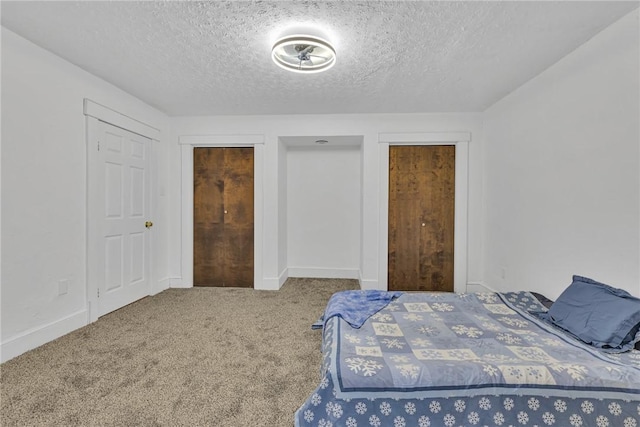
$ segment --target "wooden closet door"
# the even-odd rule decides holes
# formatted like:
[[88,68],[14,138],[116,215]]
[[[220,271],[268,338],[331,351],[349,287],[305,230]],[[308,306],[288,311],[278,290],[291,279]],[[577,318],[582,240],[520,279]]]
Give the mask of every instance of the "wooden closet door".
[[253,198],[253,148],[194,148],[194,286],[215,286],[252,287],[254,270],[253,225],[254,213]]
[[455,167],[455,146],[390,146],[389,157],[389,224],[388,284],[389,290],[440,291],[453,291]]
[[228,148],[223,149],[225,153],[224,210],[224,224],[225,256],[224,260],[225,280],[223,286],[246,287],[253,287],[254,274],[254,148]]

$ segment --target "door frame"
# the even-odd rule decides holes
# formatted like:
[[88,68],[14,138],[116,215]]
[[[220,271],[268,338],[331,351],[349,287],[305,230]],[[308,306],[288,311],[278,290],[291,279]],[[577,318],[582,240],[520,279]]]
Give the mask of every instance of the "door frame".
[[380,172],[379,249],[379,265],[378,274],[380,286],[384,289],[388,289],[388,227],[389,191],[389,145],[455,145],[455,185],[454,236],[454,292],[466,292],[467,278],[468,204],[468,164],[469,160],[468,147],[471,137],[470,132],[426,132],[424,133],[380,133],[378,140],[379,144]]
[[[100,238],[98,231],[93,225],[102,213],[97,211],[96,197],[103,197],[104,182],[100,182],[98,178],[98,171],[99,161],[97,153],[97,142],[99,134],[99,122],[103,122],[150,139],[151,143],[149,147],[149,173],[147,177],[149,194],[148,218],[153,218],[155,211],[154,207],[155,199],[154,195],[155,167],[155,145],[160,139],[161,131],[153,127],[110,108],[86,98],[82,101],[86,124],[87,176],[86,198],[87,202],[86,223],[86,279],[88,323],[95,322],[98,318],[98,294],[99,270],[95,248]],[[153,233],[149,233],[149,296],[153,292],[155,280],[154,262],[155,256]]]
[[264,150],[265,136],[260,134],[251,134],[239,135],[230,135],[179,136],[179,142],[181,149],[181,276],[180,283],[172,283],[172,287],[181,287],[186,288],[193,287],[193,263],[194,225],[193,221],[194,211],[193,203],[194,199],[194,181],[193,158],[194,148],[198,147],[219,148],[250,147],[254,148],[254,284],[253,289],[263,289],[263,245],[264,241],[263,210]]

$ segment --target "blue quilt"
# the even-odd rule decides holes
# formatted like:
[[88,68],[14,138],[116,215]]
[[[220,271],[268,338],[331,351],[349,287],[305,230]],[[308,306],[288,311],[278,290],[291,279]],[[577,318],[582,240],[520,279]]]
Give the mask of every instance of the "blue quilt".
[[531,294],[524,292],[502,294],[458,294],[436,293],[404,294],[375,314],[358,329],[354,329],[337,317],[327,322],[323,339],[324,364],[321,384],[296,413],[296,426],[385,426],[404,427],[408,426],[511,425],[625,427],[640,427],[640,352],[636,351],[615,355],[607,354],[587,346],[529,314],[528,310],[546,310]]

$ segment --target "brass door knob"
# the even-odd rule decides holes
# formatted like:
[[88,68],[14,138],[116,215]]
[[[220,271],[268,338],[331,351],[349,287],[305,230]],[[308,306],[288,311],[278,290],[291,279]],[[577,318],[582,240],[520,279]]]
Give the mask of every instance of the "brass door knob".
[[151,228],[153,226],[153,222],[150,221],[146,221],[145,223],[145,227],[147,228]]

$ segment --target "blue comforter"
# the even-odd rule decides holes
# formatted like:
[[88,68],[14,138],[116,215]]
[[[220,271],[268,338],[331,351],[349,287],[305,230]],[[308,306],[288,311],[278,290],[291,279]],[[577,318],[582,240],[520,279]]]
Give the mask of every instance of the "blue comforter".
[[617,355],[608,355],[581,343],[530,315],[527,310],[544,310],[530,293],[521,292],[505,294],[458,294],[436,293],[404,294],[376,313],[357,330],[336,317],[327,322],[323,342],[324,357],[323,378],[319,387],[296,414],[296,425],[368,426],[403,425],[518,425],[607,426],[640,427],[640,351]]

